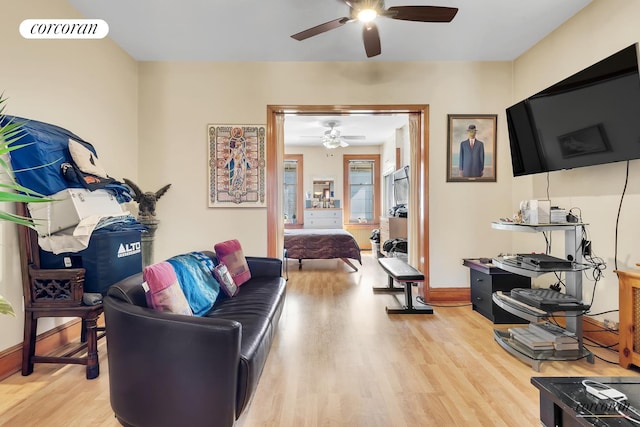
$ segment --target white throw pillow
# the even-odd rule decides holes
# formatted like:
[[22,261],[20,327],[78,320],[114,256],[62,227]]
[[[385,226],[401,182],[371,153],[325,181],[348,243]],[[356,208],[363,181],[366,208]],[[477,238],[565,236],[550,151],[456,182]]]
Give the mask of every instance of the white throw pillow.
[[77,141],[69,139],[69,149],[72,159],[80,170],[85,173],[105,178],[108,177],[106,170],[101,164],[96,154]]

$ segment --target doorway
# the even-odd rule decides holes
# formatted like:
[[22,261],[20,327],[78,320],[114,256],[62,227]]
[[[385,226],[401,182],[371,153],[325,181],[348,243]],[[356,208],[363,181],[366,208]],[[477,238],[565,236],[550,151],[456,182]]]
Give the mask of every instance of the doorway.
[[285,114],[308,115],[348,115],[359,114],[378,115],[403,113],[408,114],[410,123],[410,147],[411,155],[410,180],[417,185],[411,185],[411,190],[408,217],[410,263],[425,274],[424,288],[420,292],[424,299],[429,302],[429,214],[428,179],[429,175],[428,140],[428,125],[429,109],[428,105],[301,105],[294,106],[275,105],[267,105],[267,223],[268,227],[267,240],[267,255],[274,257],[282,257],[284,225],[282,221],[282,193],[284,162],[284,124]]

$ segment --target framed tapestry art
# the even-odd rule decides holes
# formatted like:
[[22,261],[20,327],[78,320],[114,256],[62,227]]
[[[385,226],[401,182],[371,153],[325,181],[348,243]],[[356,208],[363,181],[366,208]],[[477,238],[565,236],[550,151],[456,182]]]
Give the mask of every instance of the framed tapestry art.
[[447,158],[447,182],[496,182],[496,149],[497,115],[448,115]]
[[209,170],[209,207],[266,207],[266,127],[262,125],[213,125],[208,125]]

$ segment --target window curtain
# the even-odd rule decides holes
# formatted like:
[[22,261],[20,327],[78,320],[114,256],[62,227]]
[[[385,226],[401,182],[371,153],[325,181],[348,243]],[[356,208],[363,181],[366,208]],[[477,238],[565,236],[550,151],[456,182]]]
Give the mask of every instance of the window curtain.
[[[274,203],[276,207],[276,218],[281,219],[277,221],[278,232],[275,235],[277,246],[277,257],[282,259],[284,247],[284,223],[282,219],[283,217],[283,196],[282,191],[284,178],[282,173],[277,173],[275,179],[276,188],[281,189],[275,193],[279,196],[276,201],[268,201],[268,203]],[[276,124],[275,128],[276,132],[276,165],[284,165],[284,124],[285,116],[281,113],[277,113],[275,117]]]
[[[411,151],[409,163],[410,175],[410,193],[408,211],[408,260],[409,264],[417,268],[419,265],[419,245],[420,215],[420,185],[420,173],[421,159],[419,158],[420,136],[420,117],[418,113],[411,113],[409,116],[409,146]],[[423,196],[428,198],[428,193]]]

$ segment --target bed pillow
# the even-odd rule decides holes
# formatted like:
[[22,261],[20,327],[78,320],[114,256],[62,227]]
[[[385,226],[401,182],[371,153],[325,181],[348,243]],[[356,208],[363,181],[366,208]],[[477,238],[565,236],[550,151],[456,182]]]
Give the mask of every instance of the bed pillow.
[[240,286],[251,278],[251,274],[245,257],[242,250],[240,243],[237,239],[234,239],[219,243],[214,246],[214,249],[218,258],[221,263],[225,264],[233,279],[236,285]]
[[230,297],[236,295],[239,289],[225,264],[220,263],[213,269],[213,273],[220,285],[224,292]]
[[143,275],[146,285],[142,284],[146,292],[147,305],[152,308],[158,311],[189,315],[194,315],[179,284],[177,277],[173,268],[168,262],[160,262],[144,268]]
[[74,162],[82,172],[105,178],[109,178],[105,169],[100,162],[96,154],[80,143],[72,139],[69,139],[68,148],[69,146],[69,151]]

